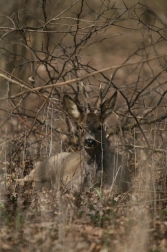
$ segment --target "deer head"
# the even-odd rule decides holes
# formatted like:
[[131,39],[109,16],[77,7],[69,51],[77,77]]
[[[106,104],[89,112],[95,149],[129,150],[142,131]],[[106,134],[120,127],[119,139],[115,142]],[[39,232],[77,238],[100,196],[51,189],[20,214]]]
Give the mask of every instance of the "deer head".
[[63,102],[67,112],[84,130],[84,149],[90,154],[95,155],[95,150],[102,144],[106,142],[105,132],[103,128],[103,124],[106,118],[113,112],[115,105],[117,96],[117,92],[115,92],[112,96],[102,103],[98,108],[93,111],[88,111],[84,112],[81,108],[70,96],[66,95],[65,94]]

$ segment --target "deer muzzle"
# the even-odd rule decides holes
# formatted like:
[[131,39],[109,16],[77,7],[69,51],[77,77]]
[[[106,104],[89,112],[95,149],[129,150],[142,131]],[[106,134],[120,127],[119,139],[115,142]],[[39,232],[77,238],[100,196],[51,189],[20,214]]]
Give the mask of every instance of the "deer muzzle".
[[84,144],[85,148],[91,148],[96,146],[96,141],[94,139],[88,138],[90,139],[85,139]]

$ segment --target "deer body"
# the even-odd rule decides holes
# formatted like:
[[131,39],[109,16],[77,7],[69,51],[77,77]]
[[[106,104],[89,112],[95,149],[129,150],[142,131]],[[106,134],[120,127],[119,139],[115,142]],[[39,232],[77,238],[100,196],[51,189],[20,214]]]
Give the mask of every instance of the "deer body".
[[70,189],[76,192],[86,188],[89,188],[94,185],[97,186],[101,185],[106,189],[114,188],[114,192],[123,192],[128,190],[129,177],[127,169],[124,165],[122,156],[111,151],[109,147],[109,142],[105,135],[105,132],[103,128],[103,123],[107,116],[112,113],[114,108],[117,94],[116,91],[113,96],[105,101],[100,107],[100,113],[90,112],[84,114],[72,98],[66,95],[64,98],[64,105],[69,115],[83,127],[85,132],[83,138],[83,149],[72,153],[64,152],[60,153],[37,164],[34,170],[32,170],[29,176],[32,181],[33,179],[34,187],[41,189],[42,187],[59,189],[62,188]]

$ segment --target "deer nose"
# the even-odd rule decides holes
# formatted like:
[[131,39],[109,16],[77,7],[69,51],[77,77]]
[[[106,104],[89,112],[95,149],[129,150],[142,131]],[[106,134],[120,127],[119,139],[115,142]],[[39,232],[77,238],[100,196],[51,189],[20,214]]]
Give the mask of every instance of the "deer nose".
[[85,146],[88,147],[92,147],[96,145],[96,141],[93,139],[88,138],[90,139],[85,139]]

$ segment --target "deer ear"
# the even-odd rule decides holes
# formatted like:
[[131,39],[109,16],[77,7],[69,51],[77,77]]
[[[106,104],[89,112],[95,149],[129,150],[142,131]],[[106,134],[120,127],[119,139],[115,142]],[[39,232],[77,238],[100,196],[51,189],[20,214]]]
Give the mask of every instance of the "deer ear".
[[77,104],[70,96],[66,95],[65,95],[63,99],[63,102],[66,110],[68,114],[74,118],[76,120],[80,122],[82,121],[82,111],[81,109]]
[[104,102],[102,103],[101,108],[101,116],[103,122],[113,111],[115,106],[117,95],[117,90],[111,97]]

